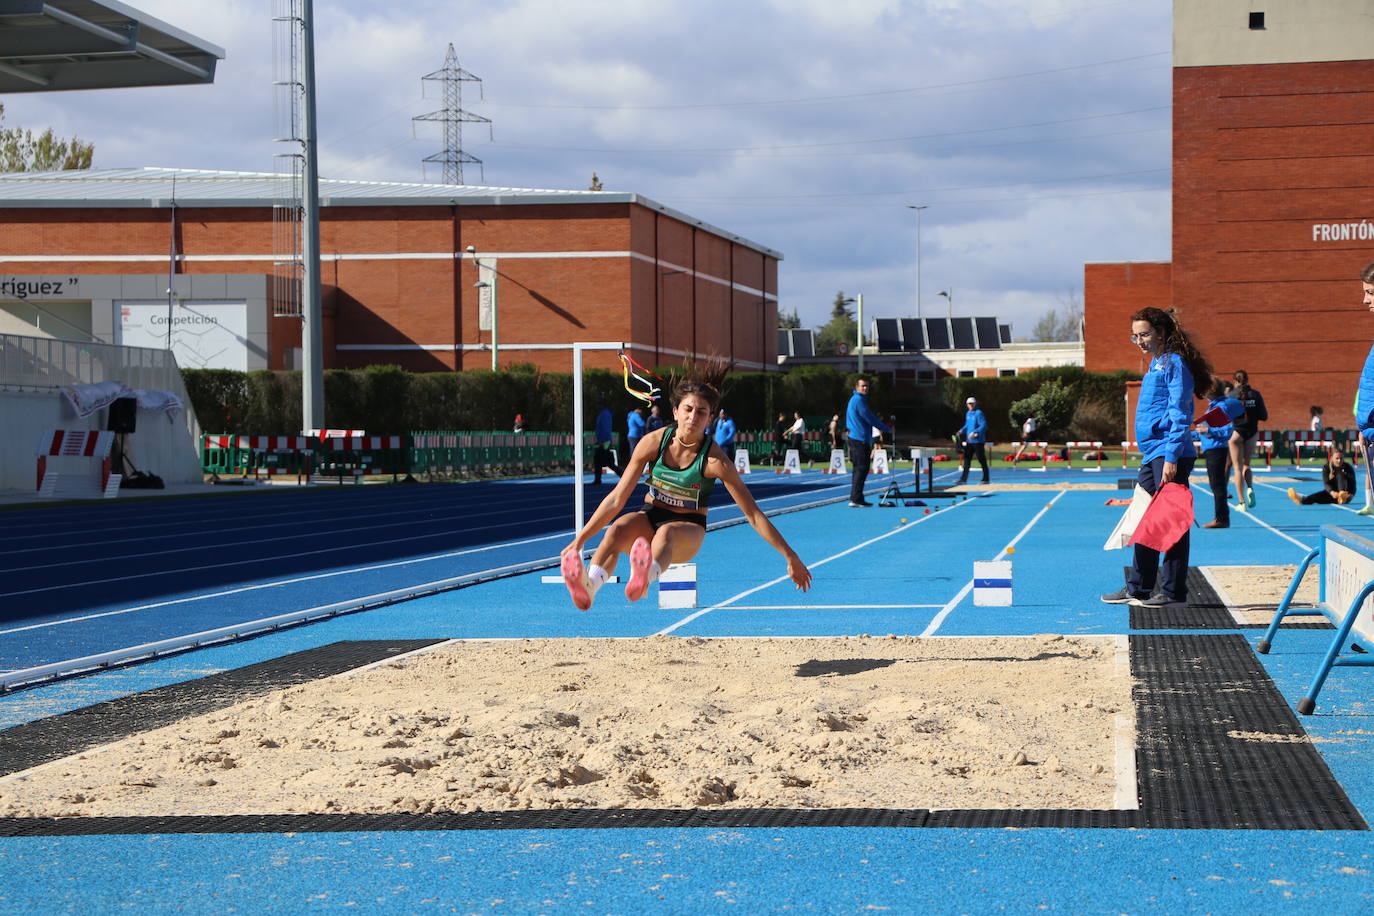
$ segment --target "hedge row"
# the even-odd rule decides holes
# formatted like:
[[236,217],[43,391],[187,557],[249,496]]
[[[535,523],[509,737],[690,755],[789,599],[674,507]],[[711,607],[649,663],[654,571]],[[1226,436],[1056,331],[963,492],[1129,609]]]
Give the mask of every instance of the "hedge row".
[[[411,373],[394,366],[375,366],[360,370],[331,370],[324,374],[325,426],[364,429],[371,435],[393,435],[421,429],[510,429],[517,413],[529,430],[570,429],[572,384],[570,373],[549,373],[516,366],[501,372],[475,370],[453,373]],[[888,375],[874,374],[870,404],[880,416],[896,415],[902,437],[945,437],[962,425],[965,397],[977,396],[991,426],[990,439],[1008,442],[1019,434],[1007,414],[1012,403],[1028,396],[1046,380],[1057,378],[1072,389],[1078,404],[1067,437],[1111,441],[1124,429],[1124,382],[1137,377],[1124,372],[1098,376],[1073,367],[1037,370],[1013,378],[945,378],[938,387],[892,391]],[[183,370],[183,376],[201,428],[207,432],[231,432],[260,435],[293,435],[301,430],[301,373],[282,371]],[[802,412],[810,429],[823,427],[834,413],[843,414],[856,375],[813,365],[784,372],[731,374],[722,403],[742,429],[771,429],[779,413]],[[590,369],[584,373],[584,410],[589,425],[599,399],[605,398],[621,427],[625,412],[640,402],[625,391],[621,374]]]

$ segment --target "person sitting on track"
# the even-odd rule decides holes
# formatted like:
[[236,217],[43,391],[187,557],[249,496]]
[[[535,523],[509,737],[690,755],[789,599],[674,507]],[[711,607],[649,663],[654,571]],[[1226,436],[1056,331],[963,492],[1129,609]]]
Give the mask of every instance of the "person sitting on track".
[[1349,503],[1356,489],[1354,466],[1345,463],[1342,450],[1332,446],[1328,451],[1328,458],[1322,469],[1323,489],[1319,491],[1300,497],[1294,488],[1288,488],[1287,493],[1292,502],[1302,505],[1321,504],[1344,504]]
[[[786,558],[789,577],[802,592],[810,589],[811,573],[756,503],[729,456],[711,439],[711,415],[718,409],[725,364],[714,361],[703,366],[687,365],[670,391],[674,423],[647,435],[638,444],[618,482],[561,555],[561,572],[575,606],[584,611],[591,607],[598,589],[609,579],[621,553],[629,551],[631,573],[624,592],[629,601],[639,601],[666,566],[689,561],[698,553],[705,536],[708,497],[716,480],[722,481],[748,521],[760,535]],[[647,466],[649,470],[649,488],[643,509],[618,517]],[[588,539],[606,529],[589,566],[584,568],[581,554]]]

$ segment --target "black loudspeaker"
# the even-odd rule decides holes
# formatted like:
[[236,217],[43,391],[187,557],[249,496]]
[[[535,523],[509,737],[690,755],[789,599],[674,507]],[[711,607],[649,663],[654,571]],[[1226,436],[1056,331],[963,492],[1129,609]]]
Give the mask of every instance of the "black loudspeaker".
[[117,399],[108,406],[107,431],[123,434],[130,434],[136,432],[136,419],[137,403],[135,398],[127,397]]

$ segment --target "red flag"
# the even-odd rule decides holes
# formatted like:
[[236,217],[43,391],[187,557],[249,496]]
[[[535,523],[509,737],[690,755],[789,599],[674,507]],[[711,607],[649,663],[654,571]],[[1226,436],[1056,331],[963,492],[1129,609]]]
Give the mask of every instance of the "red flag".
[[1215,428],[1219,428],[1232,423],[1232,419],[1220,405],[1210,409],[1194,421],[1194,425],[1205,423],[1209,426]]
[[1138,544],[1162,552],[1174,546],[1193,524],[1194,516],[1191,490],[1181,484],[1170,482],[1159,488],[1136,528],[1129,543]]

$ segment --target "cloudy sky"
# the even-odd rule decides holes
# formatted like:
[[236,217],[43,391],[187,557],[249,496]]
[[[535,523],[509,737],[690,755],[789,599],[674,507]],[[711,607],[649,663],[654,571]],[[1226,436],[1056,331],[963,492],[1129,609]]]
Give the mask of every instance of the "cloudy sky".
[[[421,75],[440,69],[451,41],[461,67],[483,79],[482,95],[465,83],[462,107],[493,122],[465,127],[462,147],[485,164],[464,169],[466,183],[513,187],[586,189],[595,171],[606,189],[635,192],[781,252],[780,307],[813,327],[826,322],[836,292],[864,293],[866,317],[906,317],[917,313],[917,204],[920,215],[921,308],[926,315],[945,314],[951,289],[955,315],[996,315],[1024,336],[1044,312],[1081,301],[1083,262],[1169,259],[1171,0],[396,0],[315,0],[321,174],[336,178],[438,181],[443,173],[420,160],[444,148],[438,125],[412,125],[411,117],[443,107],[435,85],[422,92]],[[226,49],[214,86],[8,96],[6,126],[45,127],[95,143],[95,167],[157,166],[271,172],[275,153],[271,0],[132,0],[132,5]]]

